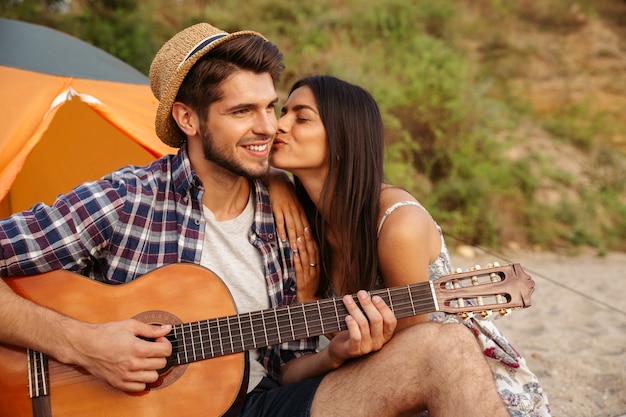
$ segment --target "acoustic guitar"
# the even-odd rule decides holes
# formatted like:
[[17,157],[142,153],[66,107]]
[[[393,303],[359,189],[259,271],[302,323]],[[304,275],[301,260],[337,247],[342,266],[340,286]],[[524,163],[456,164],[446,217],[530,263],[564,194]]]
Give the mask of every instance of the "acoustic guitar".
[[[52,417],[195,416],[220,416],[226,414],[244,396],[247,383],[247,366],[246,351],[347,329],[344,318],[348,314],[340,297],[246,313],[237,314],[231,295],[222,280],[206,268],[190,264],[176,264],[159,268],[140,278],[123,285],[108,285],[62,270],[30,277],[5,278],[6,282],[23,297],[72,317],[94,323],[134,318],[151,324],[172,324],[173,328],[168,336],[173,346],[173,352],[158,380],[141,393],[128,393],[115,389],[78,367],[63,364],[38,352],[0,343],[0,416],[13,417]],[[535,283],[518,263],[454,273],[433,281],[373,291],[371,295],[380,295],[399,318],[440,311],[467,317],[475,313],[486,316],[492,313],[504,315],[512,310],[529,306]]]

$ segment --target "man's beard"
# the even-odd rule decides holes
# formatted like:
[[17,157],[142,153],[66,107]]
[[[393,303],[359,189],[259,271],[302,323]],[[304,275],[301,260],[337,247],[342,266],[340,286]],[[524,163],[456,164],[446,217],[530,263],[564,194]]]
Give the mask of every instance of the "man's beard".
[[201,129],[202,146],[205,159],[230,172],[236,175],[244,177],[248,179],[253,179],[260,178],[268,172],[269,168],[269,158],[267,158],[265,166],[260,166],[256,169],[250,166],[246,166],[232,155],[227,155],[219,150],[219,148],[215,145],[215,141],[213,137],[204,125]]

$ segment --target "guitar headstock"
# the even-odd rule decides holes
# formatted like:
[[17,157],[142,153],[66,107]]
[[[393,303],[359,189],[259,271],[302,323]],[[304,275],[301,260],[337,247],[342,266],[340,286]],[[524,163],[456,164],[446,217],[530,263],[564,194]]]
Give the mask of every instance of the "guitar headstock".
[[530,307],[531,303],[531,295],[534,290],[534,282],[530,276],[522,270],[521,266],[516,263],[501,266],[495,263],[482,268],[478,266],[466,271],[458,270],[454,273],[431,281],[437,304],[437,311],[460,315],[464,319],[470,317],[475,313],[480,313],[484,318],[495,312],[501,316],[508,314],[514,309]]

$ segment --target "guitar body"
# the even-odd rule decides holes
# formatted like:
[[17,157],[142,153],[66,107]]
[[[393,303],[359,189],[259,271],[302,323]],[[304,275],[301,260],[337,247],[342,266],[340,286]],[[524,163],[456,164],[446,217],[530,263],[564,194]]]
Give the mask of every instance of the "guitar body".
[[[148,390],[138,394],[129,394],[113,388],[79,368],[62,364],[37,352],[0,344],[0,416],[21,417],[154,417],[175,415],[211,417],[225,415],[246,393],[248,364],[246,351],[347,329],[344,318],[348,313],[340,297],[238,314],[229,291],[220,279],[207,269],[191,264],[176,264],[163,267],[127,284],[113,286],[100,283],[66,271],[57,271],[37,276],[5,279],[7,283],[20,295],[37,303],[83,321],[97,323],[135,318],[150,324],[173,324],[173,329],[168,335],[175,352],[167,361],[172,364]],[[441,311],[466,317],[477,312],[486,318],[493,311],[505,316],[511,309],[529,307],[535,282],[516,263],[456,273],[431,281],[371,291],[370,295],[379,295],[392,309],[397,319],[435,311]]]
[[[114,286],[97,282],[66,271],[56,271],[38,276],[5,279],[7,283],[18,293],[34,302],[81,320],[94,323],[128,319],[134,317],[142,321],[155,324],[176,324],[235,314],[236,310],[229,291],[218,277],[205,268],[189,264],[177,264],[160,268],[130,283]],[[52,417],[78,416],[85,417],[159,416],[172,415],[197,416],[219,416],[225,414],[241,395],[245,394],[247,362],[246,353],[237,353],[174,367],[165,372],[152,388],[138,394],[129,394],[113,388],[79,368],[62,364],[49,358],[49,399]],[[23,417],[34,415],[29,392],[28,351],[0,343],[0,416]]]

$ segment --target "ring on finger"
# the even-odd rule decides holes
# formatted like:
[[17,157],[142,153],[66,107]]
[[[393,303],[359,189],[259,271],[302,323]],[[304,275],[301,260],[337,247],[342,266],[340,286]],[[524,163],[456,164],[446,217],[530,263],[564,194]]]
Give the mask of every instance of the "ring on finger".
[[315,263],[310,263],[310,265],[309,263],[310,267],[315,267],[318,265]]

